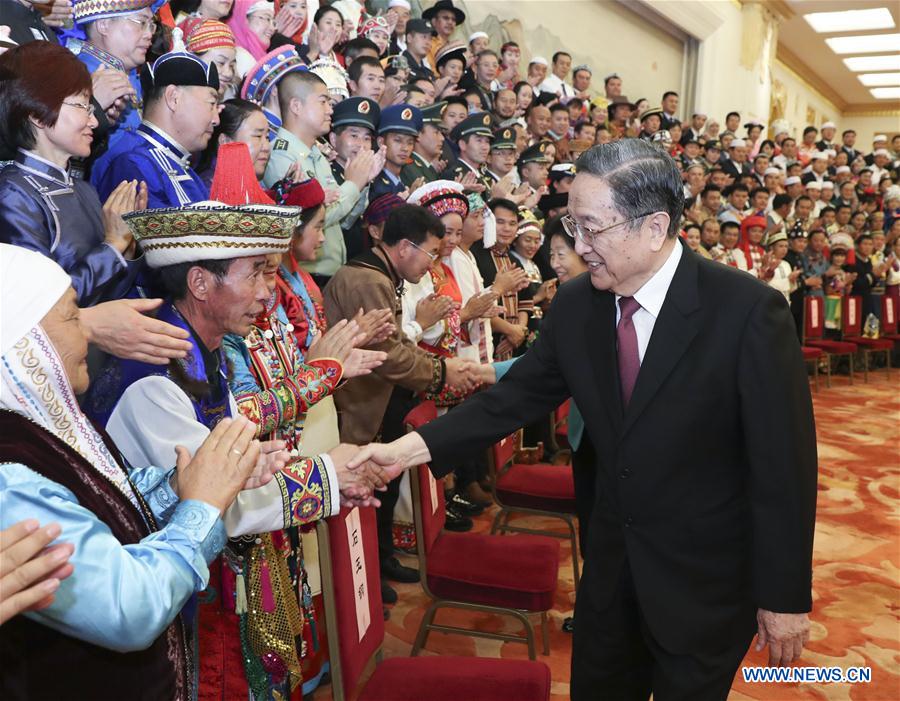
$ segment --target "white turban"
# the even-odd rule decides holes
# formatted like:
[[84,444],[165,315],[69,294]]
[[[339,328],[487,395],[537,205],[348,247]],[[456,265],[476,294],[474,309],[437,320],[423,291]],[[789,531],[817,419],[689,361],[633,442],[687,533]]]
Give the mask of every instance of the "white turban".
[[55,261],[37,252],[9,244],[0,244],[0,313],[0,355],[6,355],[18,341],[36,326],[72,285],[71,278]]

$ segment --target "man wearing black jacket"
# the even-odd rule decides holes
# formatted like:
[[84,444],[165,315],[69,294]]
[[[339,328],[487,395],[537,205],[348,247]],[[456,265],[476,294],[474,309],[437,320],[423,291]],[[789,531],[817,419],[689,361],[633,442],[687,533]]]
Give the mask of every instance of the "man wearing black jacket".
[[492,389],[479,393],[447,415],[386,446],[367,446],[350,465],[372,456],[394,475],[407,466],[483,450],[500,437],[548,413],[570,395],[577,402],[596,453],[596,492],[575,616],[571,693],[573,699],[690,699],[694,701],[725,699],[736,671],[756,631],[759,649],[768,644],[770,665],[786,665],[798,658],[808,637],[817,467],[815,429],[805,368],[788,306],[777,291],[743,272],[699,258],[676,238],[682,203],[681,178],[671,158],[648,143],[629,139],[590,149],[578,160],[566,224],[590,272],[560,287],[537,342]]

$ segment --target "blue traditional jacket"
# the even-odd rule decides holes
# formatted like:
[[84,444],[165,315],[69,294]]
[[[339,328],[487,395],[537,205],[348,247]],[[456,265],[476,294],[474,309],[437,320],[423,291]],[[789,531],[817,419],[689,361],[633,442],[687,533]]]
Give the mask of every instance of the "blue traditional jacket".
[[[109,53],[85,41],[78,49],[77,57],[87,68],[91,75],[102,66],[115,69],[126,73],[137,97],[129,103],[122,112],[119,119],[115,124],[111,124],[108,139],[108,148],[112,149],[124,134],[136,131],[141,122],[142,98],[142,89],[137,69],[126,70],[121,60]],[[107,154],[103,154],[96,162],[102,162]]]
[[11,244],[34,250],[54,260],[71,276],[80,307],[127,296],[144,265],[142,259],[128,261],[114,248],[106,243],[101,203],[94,188],[88,183],[74,178],[66,171],[31,152],[20,148],[15,160],[0,171],[0,242]]
[[131,180],[146,181],[148,189],[148,208],[178,207],[209,199],[209,190],[198,174],[193,171],[190,164],[191,155],[172,138],[150,123],[143,121],[134,132],[125,132],[92,167],[91,180],[103,201],[122,181]]
[[186,382],[209,384],[211,391],[202,397],[186,390],[195,412],[197,421],[211,430],[221,419],[231,416],[228,383],[224,372],[225,366],[222,349],[212,352],[202,348],[192,329],[171,303],[164,303],[158,315],[158,319],[188,331],[192,349],[186,358],[172,361],[166,366],[155,365],[134,360],[112,358],[92,383],[83,404],[84,411],[102,426],[106,426],[117,402],[131,385],[141,379],[153,375],[166,377],[180,387],[185,388]]

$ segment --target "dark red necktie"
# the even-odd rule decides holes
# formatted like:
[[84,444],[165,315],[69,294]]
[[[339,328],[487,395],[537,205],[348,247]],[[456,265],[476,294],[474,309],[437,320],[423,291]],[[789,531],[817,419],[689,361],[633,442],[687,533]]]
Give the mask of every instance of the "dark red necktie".
[[621,297],[619,300],[620,318],[617,325],[618,364],[623,405],[627,407],[633,391],[640,368],[640,360],[637,336],[633,321],[633,316],[642,306],[632,297]]

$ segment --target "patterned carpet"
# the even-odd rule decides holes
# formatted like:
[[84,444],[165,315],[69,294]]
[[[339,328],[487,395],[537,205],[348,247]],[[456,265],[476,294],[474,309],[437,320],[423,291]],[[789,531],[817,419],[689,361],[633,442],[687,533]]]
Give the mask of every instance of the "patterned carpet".
[[[869,384],[848,385],[845,377],[835,377],[832,389],[823,388],[814,398],[819,444],[819,495],[814,561],[814,607],[811,639],[800,664],[804,666],[871,666],[872,679],[870,684],[749,684],[737,677],[729,697],[731,701],[765,700],[900,701],[900,442],[900,376],[895,369],[889,383],[883,370],[872,374]],[[570,549],[562,540],[560,579],[550,631],[551,656],[538,656],[551,667],[553,701],[569,698],[571,636],[559,630],[562,619],[572,613],[574,594]],[[401,601],[392,607],[384,649],[385,657],[408,655],[427,600],[419,585],[396,585]],[[487,657],[526,658],[525,645],[431,632],[425,654],[479,655]],[[435,621],[477,626],[483,629],[517,631],[516,624],[501,619],[465,612],[440,611]],[[750,651],[744,665],[765,665],[765,654]],[[476,519],[476,530],[489,531],[490,513]],[[316,701],[331,699],[327,685],[315,693]],[[549,519],[543,526],[556,528]],[[404,558],[407,564],[414,565],[413,558]]]

